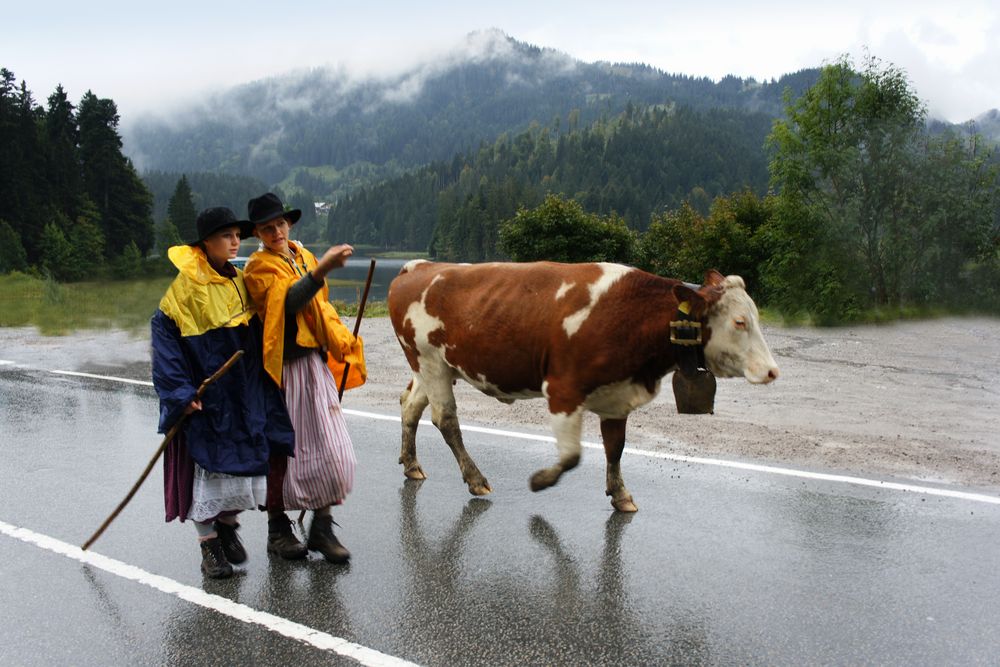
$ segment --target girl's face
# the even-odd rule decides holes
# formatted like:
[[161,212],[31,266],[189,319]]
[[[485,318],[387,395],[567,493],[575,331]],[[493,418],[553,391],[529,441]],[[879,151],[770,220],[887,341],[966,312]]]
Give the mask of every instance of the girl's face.
[[288,254],[288,234],[290,226],[287,220],[283,217],[279,217],[266,223],[257,225],[255,229],[254,233],[268,249],[277,252],[284,254]]
[[238,253],[240,245],[240,238],[239,227],[234,226],[221,229],[208,236],[203,242],[208,257],[211,262],[216,265],[221,265],[230,259],[235,258]]

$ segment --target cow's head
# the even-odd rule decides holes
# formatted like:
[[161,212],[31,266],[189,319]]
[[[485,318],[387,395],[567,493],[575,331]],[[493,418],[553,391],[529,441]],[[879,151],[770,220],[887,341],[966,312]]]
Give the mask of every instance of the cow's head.
[[762,335],[757,307],[746,291],[744,282],[740,276],[724,276],[717,271],[711,270],[706,273],[703,285],[697,290],[682,284],[673,287],[674,295],[680,303],[686,301],[691,305],[691,317],[703,322],[710,332],[705,349],[705,359],[709,370],[718,377],[745,377],[750,383],[768,383],[778,378],[779,370],[767,344]]

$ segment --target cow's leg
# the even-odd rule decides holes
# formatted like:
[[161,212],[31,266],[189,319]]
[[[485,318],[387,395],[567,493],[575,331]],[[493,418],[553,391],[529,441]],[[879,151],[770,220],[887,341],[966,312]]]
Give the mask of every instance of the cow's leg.
[[485,495],[491,492],[492,488],[475,463],[468,454],[464,446],[454,401],[450,405],[439,410],[432,404],[432,421],[442,434],[446,442],[451,449],[459,466],[463,479],[467,483],[470,493],[477,496]]
[[[559,460],[556,465],[536,471],[530,478],[530,487],[532,491],[538,491],[555,485],[563,473],[577,466],[580,460],[581,452],[581,443],[580,439],[582,423],[583,407],[578,407],[571,412],[552,412],[550,421],[555,434]],[[550,411],[552,405],[550,399]]]
[[402,442],[399,463],[404,466],[404,475],[408,478],[418,480],[426,479],[426,476],[417,460],[416,451],[416,431],[421,417],[429,402],[427,395],[422,386],[419,376],[415,375],[400,397],[402,429]]
[[607,484],[606,495],[611,496],[611,503],[615,509],[621,512],[636,512],[637,508],[632,497],[626,489],[620,472],[620,462],[625,443],[626,418],[621,419],[602,419],[600,423],[601,432],[607,460]]
[[446,443],[452,451],[471,494],[478,496],[485,495],[493,490],[465,449],[459,423],[451,376],[441,373],[433,375],[433,379],[425,377],[424,390],[430,402],[432,413],[432,421],[441,433]]

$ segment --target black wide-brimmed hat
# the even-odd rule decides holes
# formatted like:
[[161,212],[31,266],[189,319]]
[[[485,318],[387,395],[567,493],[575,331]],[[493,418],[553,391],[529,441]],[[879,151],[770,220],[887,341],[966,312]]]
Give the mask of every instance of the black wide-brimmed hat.
[[236,226],[239,230],[241,239],[251,238],[254,227],[248,220],[238,220],[232,210],[226,207],[211,207],[203,210],[199,213],[196,222],[198,238],[188,244],[193,246],[199,244],[216,231],[224,228]]
[[269,192],[248,201],[248,216],[252,225],[264,224],[279,217],[285,217],[292,225],[301,218],[301,209],[285,210],[281,200],[274,194]]

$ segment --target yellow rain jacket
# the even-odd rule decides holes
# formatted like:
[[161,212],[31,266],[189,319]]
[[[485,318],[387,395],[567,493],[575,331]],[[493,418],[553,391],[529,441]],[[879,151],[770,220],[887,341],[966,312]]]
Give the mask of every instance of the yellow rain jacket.
[[247,323],[253,316],[255,312],[243,281],[226,278],[212,269],[203,251],[187,245],[181,245],[168,248],[168,257],[180,272],[177,278],[173,281],[160,303],[159,307],[179,328],[182,336],[195,336],[220,327],[236,327]]
[[267,473],[269,457],[275,453],[291,457],[294,452],[294,434],[281,394],[264,371],[261,355],[262,327],[238,269],[229,278],[213,270],[202,250],[185,245],[170,248],[167,254],[179,272],[165,294],[151,320],[151,354],[153,383],[160,400],[159,432],[165,433],[181,419],[202,381],[217,370],[239,349],[246,353],[229,371],[206,389],[201,399],[203,409],[192,413],[183,424],[184,441],[191,457],[205,470],[233,475],[263,475]]
[[[267,249],[259,250],[251,255],[244,270],[245,283],[264,321],[264,367],[278,386],[282,386],[282,372],[286,298],[289,288],[309,271],[317,266],[317,258],[308,250],[289,240],[289,246],[296,250],[295,262]],[[350,364],[347,379],[346,390],[360,386],[366,381],[367,374],[362,339],[355,336],[341,321],[334,307],[329,302],[329,290],[324,281],[323,287],[296,315],[297,330],[296,343],[302,347],[321,348],[326,351],[326,361],[339,388],[346,364]]]

